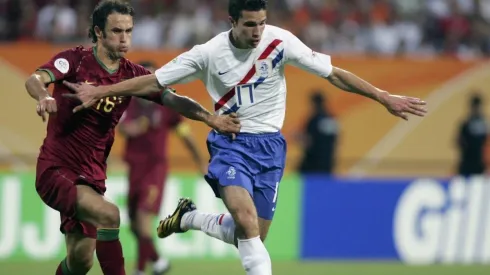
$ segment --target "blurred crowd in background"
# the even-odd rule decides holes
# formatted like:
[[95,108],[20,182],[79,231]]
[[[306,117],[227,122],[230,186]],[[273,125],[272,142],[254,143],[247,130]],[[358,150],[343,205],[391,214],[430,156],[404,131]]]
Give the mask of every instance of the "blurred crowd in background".
[[[268,23],[280,26],[290,30],[315,50],[335,54],[353,54],[404,55],[431,56],[444,54],[464,58],[475,58],[490,55],[490,0],[269,0]],[[135,47],[152,49],[167,48],[186,48],[206,41],[213,36],[230,28],[227,11],[228,0],[127,0],[132,3],[136,11],[133,41]],[[88,43],[87,30],[90,25],[90,14],[98,0],[0,0],[0,39],[5,41],[32,40],[41,40],[57,43]]]

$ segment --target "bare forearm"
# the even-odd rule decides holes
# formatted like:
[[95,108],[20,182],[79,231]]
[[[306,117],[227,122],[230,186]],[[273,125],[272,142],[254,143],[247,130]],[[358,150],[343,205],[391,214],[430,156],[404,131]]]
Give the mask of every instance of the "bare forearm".
[[165,92],[162,99],[164,105],[169,107],[179,113],[183,116],[192,120],[200,121],[204,122],[208,125],[209,118],[213,115],[204,108],[204,107],[194,100],[188,97],[175,94],[171,92]]
[[335,67],[328,79],[332,84],[339,88],[343,90],[361,95],[375,100],[381,103],[383,99],[388,93],[377,88],[368,82],[362,79],[350,72]]
[[153,74],[137,77],[108,86],[105,88],[103,97],[104,96],[145,96],[155,92],[161,91],[163,88],[159,84],[155,75]]
[[25,83],[25,87],[28,93],[33,99],[38,100],[39,100],[50,95],[43,82],[41,78],[41,76],[34,74],[33,75],[29,77]]

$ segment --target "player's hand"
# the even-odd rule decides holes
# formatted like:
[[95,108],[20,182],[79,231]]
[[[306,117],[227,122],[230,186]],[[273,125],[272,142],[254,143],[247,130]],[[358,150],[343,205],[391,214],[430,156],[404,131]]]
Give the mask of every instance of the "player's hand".
[[52,97],[48,95],[44,96],[45,97],[40,98],[37,104],[36,110],[37,114],[41,117],[43,122],[47,121],[46,120],[46,113],[50,114],[52,113],[56,113],[57,111],[57,107],[56,100]]
[[428,112],[425,106],[426,102],[418,98],[395,95],[389,94],[381,100],[382,104],[388,109],[388,111],[392,114],[405,120],[408,120],[408,114],[410,114],[422,117]]
[[74,108],[73,111],[74,113],[90,107],[103,97],[103,91],[101,87],[93,86],[87,83],[71,83],[63,80],[63,84],[76,93],[74,94],[63,94],[64,97],[78,99],[82,104]]
[[240,132],[241,127],[240,122],[236,113],[232,113],[228,115],[211,115],[207,123],[210,127],[221,133],[231,135],[234,140],[236,138],[236,134]]

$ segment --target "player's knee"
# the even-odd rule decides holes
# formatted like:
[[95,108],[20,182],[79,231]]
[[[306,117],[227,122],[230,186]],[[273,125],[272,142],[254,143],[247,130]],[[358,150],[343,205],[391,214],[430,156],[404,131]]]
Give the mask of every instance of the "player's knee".
[[144,223],[141,223],[133,221],[132,223],[131,221],[131,230],[135,237],[140,238],[152,238],[152,227]]
[[134,227],[135,232],[136,230],[136,235],[142,238],[152,238],[153,236],[153,222],[154,214],[148,212],[143,210],[138,210],[134,220],[131,222]]
[[153,228],[147,224],[143,223],[139,224],[138,223],[137,229],[137,233],[139,237],[144,238],[152,238],[153,234]]
[[245,236],[243,237],[249,238],[256,237],[259,233],[258,221],[256,213],[253,209],[239,208],[232,212],[236,225],[239,229]]
[[101,227],[108,228],[118,228],[120,224],[120,214],[119,210],[117,206],[111,203],[107,203],[104,207],[100,209],[99,218],[99,224]]
[[76,250],[71,253],[68,254],[68,264],[70,271],[74,274],[87,274],[92,267],[93,265],[93,260],[94,256],[92,251],[85,249],[83,250],[79,249],[81,250]]

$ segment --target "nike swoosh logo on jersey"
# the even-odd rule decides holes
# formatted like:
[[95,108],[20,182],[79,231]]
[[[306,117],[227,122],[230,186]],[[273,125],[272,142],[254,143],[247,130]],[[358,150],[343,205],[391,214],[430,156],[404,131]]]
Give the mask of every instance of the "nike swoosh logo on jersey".
[[223,72],[219,71],[218,73],[219,75],[223,75],[229,72],[230,71]]

